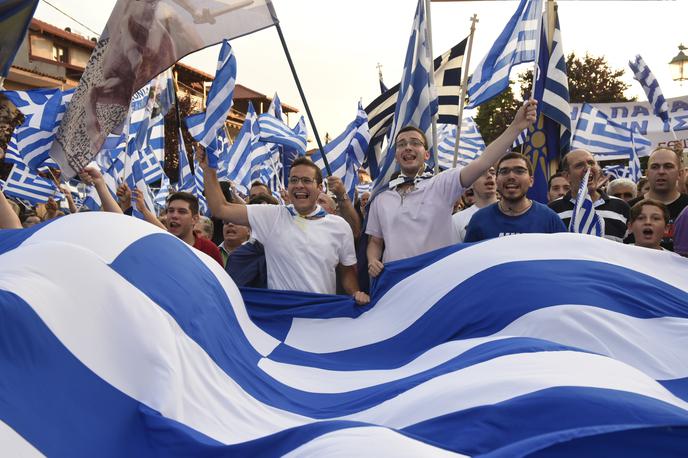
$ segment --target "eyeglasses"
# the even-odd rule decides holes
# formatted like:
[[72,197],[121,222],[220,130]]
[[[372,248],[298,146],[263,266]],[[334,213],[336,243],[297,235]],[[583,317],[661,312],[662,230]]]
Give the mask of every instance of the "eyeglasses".
[[315,181],[314,179],[310,177],[298,177],[292,176],[288,178],[288,183],[291,185],[296,185],[300,182],[304,185],[310,185],[316,182]]
[[511,173],[512,171],[515,175],[519,176],[522,176],[528,174],[528,169],[524,167],[515,167],[511,168],[507,167],[502,167],[497,170],[497,175],[507,175]]
[[403,140],[398,142],[395,144],[396,148],[401,149],[405,148],[410,145],[411,146],[415,148],[418,147],[424,147],[424,143],[420,140],[416,139],[412,139],[408,141]]

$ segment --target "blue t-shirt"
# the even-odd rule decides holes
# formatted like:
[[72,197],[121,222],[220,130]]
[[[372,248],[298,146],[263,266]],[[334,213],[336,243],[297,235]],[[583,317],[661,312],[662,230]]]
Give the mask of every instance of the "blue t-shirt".
[[522,233],[549,233],[566,232],[566,228],[557,214],[547,206],[534,201],[530,209],[524,214],[517,216],[509,216],[500,211],[496,203],[479,210],[474,214],[469,223],[464,241],[469,243],[487,239]]

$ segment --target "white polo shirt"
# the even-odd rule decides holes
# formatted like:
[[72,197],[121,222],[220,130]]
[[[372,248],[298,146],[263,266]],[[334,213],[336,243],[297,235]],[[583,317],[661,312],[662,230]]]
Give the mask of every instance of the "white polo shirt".
[[356,264],[353,234],[350,227],[342,217],[327,214],[324,218],[308,219],[292,216],[285,206],[265,205],[251,205],[246,207],[253,237],[264,245],[265,251],[269,288],[274,289],[314,292],[328,294],[336,294],[336,268],[338,264],[349,266]]
[[457,167],[440,173],[432,178],[419,182],[414,189],[403,196],[396,190],[386,190],[374,199],[369,212],[366,233],[373,236],[384,239],[384,251],[382,262],[388,262],[414,256],[457,243],[457,238],[451,219],[454,202],[460,197],[463,191],[459,178],[461,168]]

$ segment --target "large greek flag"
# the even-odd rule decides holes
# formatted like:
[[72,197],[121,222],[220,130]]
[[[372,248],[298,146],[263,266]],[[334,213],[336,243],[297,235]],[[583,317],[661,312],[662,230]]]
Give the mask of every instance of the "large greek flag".
[[668,105],[664,97],[658,82],[647,65],[644,60],[640,55],[637,54],[634,61],[629,61],[629,65],[634,75],[634,77],[641,85],[646,94],[653,109],[653,113],[662,119],[665,123],[669,121],[669,112]]
[[[367,116],[360,103],[359,104],[356,119],[350,123],[340,135],[328,143],[324,148],[333,175],[342,179],[350,199],[353,201],[358,180],[358,171],[363,162],[370,138],[367,120]],[[311,157],[315,164],[325,173],[325,165],[320,151],[316,151]]]
[[[462,166],[466,165],[479,156],[486,147],[481,135],[472,117],[467,117],[462,120],[459,148],[457,159],[457,164]],[[443,170],[453,167],[454,151],[456,143],[456,133],[457,129],[456,125],[445,125],[439,126],[438,139],[438,151],[439,167]]]
[[650,154],[651,142],[638,132],[629,129],[611,120],[601,111],[588,104],[583,104],[577,123],[572,142],[572,148],[581,148],[589,150],[599,161],[609,160],[630,159],[634,153],[640,156],[646,156]]
[[[424,0],[419,0],[414,18],[412,31],[408,44],[400,86],[393,119],[388,136],[390,143],[384,156],[378,174],[375,179],[375,190],[384,189],[389,181],[392,174],[398,170],[394,154],[395,148],[393,143],[399,130],[408,125],[412,125],[423,131],[428,142],[427,148],[430,152],[435,147],[431,130],[432,120],[438,110],[438,103],[436,91],[430,80],[430,72],[433,64],[430,52],[427,31],[425,4]],[[434,167],[434,160],[433,156],[427,163],[430,168]]]
[[205,112],[185,119],[188,130],[192,137],[204,147],[206,147],[216,140],[219,129],[224,128],[225,122],[233,102],[233,93],[236,81],[237,67],[236,60],[228,41],[224,40],[219,54],[216,73],[208,97]]
[[388,265],[372,291],[373,305],[357,308],[350,297],[238,289],[217,262],[170,234],[143,221],[114,214],[95,212],[71,215],[29,229],[0,231],[0,433],[3,455],[11,456],[352,456],[682,456],[688,439],[688,260],[672,254],[571,233],[514,235],[471,245],[459,245]]
[[521,0],[520,4],[502,32],[497,39],[488,53],[478,65],[468,81],[468,92],[469,100],[465,108],[473,108],[489,100],[503,91],[508,86],[510,72],[513,66],[522,63],[535,61],[540,20],[542,15],[542,0]]

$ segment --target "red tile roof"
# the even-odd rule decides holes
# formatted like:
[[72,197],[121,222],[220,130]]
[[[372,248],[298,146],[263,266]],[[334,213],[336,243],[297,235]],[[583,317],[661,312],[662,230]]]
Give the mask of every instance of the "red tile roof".
[[87,48],[93,50],[97,44],[93,41],[76,33],[69,32],[60,28],[34,18],[33,18],[29,27],[30,30],[48,34],[65,39],[70,42]]

